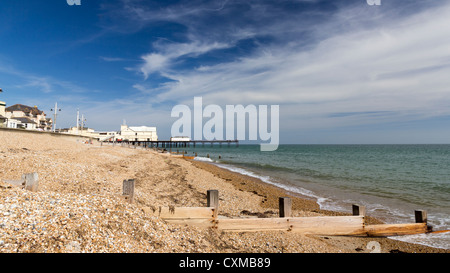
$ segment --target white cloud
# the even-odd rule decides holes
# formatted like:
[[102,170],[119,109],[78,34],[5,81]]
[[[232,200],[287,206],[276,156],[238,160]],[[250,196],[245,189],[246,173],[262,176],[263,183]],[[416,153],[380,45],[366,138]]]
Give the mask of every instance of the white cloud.
[[153,44],[153,46],[157,53],[153,52],[142,56],[144,63],[140,68],[140,71],[144,76],[146,80],[151,73],[159,73],[167,75],[166,73],[171,70],[174,61],[181,57],[195,57],[213,50],[230,47],[230,45],[216,42],[209,44],[196,41],[189,43],[167,43],[161,40]]
[[[161,101],[178,98],[180,102],[191,102],[194,96],[204,96],[204,103],[227,104],[281,104],[281,114],[285,121],[295,121],[293,127],[307,124],[312,127],[367,124],[421,119],[432,117],[450,115],[450,90],[448,77],[450,70],[450,28],[444,27],[450,24],[450,6],[443,6],[438,8],[424,11],[413,16],[401,18],[376,18],[384,20],[373,21],[370,28],[358,27],[356,23],[344,22],[353,27],[347,32],[330,33],[335,30],[330,26],[328,37],[313,47],[305,49],[293,44],[263,47],[252,55],[225,63],[200,67],[192,70],[179,72],[165,68],[165,72],[174,82],[165,84],[165,91],[157,97]],[[175,45],[173,52],[194,52]],[[351,112],[360,114],[339,116],[334,114]],[[171,63],[176,60],[180,53],[170,56]],[[367,115],[366,112],[379,112],[379,115]],[[358,21],[365,14],[350,19]],[[350,18],[337,14],[335,18]]]
[[26,84],[23,84],[15,87],[22,88],[36,88],[40,90],[41,92],[45,93],[49,93],[53,91],[52,85],[49,80],[49,79],[43,77],[29,76]]
[[145,78],[146,79],[147,79],[149,75],[155,72],[164,71],[169,65],[170,61],[170,57],[169,56],[165,56],[162,54],[152,53],[144,56],[141,58],[144,60],[144,64],[141,66],[140,71],[144,74]]

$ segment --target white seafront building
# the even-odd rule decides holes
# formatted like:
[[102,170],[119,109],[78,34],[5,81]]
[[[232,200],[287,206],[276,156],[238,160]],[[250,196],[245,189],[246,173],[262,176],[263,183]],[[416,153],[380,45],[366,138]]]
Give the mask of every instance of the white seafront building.
[[85,127],[70,127],[72,128],[68,128],[57,130],[59,133],[75,135],[83,136],[88,137],[92,137],[96,138],[98,135],[98,134],[94,129]]
[[158,139],[156,127],[140,126],[133,126],[121,125],[120,131],[96,131],[90,128],[80,128],[74,127],[66,129],[61,130],[60,133],[70,134],[73,135],[77,135],[94,138],[100,141],[157,141]]
[[121,128],[119,133],[115,136],[115,140],[118,141],[157,141],[158,139],[156,127],[140,126],[135,126],[121,125]]

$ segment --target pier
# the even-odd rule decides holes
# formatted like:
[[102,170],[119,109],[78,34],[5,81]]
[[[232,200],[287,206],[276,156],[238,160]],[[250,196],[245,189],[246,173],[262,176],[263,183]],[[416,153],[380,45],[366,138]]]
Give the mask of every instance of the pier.
[[218,144],[222,147],[223,143],[230,147],[232,143],[234,145],[239,146],[239,140],[200,140],[178,141],[163,140],[153,141],[134,141],[130,140],[118,141],[107,140],[104,142],[119,144],[123,144],[136,146],[140,146],[146,148],[183,148],[194,147],[194,148],[198,145],[204,146],[207,145],[213,146],[214,144]]

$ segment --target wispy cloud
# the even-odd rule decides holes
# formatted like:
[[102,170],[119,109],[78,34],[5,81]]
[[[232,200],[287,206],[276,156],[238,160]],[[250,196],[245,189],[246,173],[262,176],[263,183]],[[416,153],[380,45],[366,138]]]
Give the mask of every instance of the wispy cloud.
[[[284,121],[295,120],[294,125],[290,123],[290,127],[305,127],[351,125],[412,120],[440,116],[450,115],[450,100],[448,86],[448,76],[450,72],[450,29],[442,27],[450,24],[450,6],[443,4],[437,8],[431,7],[420,12],[404,15],[400,7],[393,7],[384,14],[369,10],[367,5],[334,11],[328,21],[316,21],[314,26],[310,24],[308,33],[303,32],[303,26],[289,32],[294,37],[286,38],[286,26],[295,26],[296,18],[273,19],[267,28],[262,28],[254,23],[240,27],[241,35],[233,35],[225,31],[216,46],[211,46],[214,28],[204,34],[209,38],[204,38],[195,31],[189,32],[190,42],[186,44],[177,43],[155,44],[151,52],[143,57],[145,63],[139,68],[147,79],[150,73],[161,73],[172,80],[159,87],[158,100],[162,101],[177,98],[179,102],[189,102],[195,95],[204,96],[204,103],[239,104],[281,104]],[[189,70],[175,70],[177,62],[183,54],[191,54],[195,57],[220,47],[233,47],[244,37],[264,37],[269,35],[274,42],[257,45],[247,54],[218,63],[201,65]],[[195,29],[186,18],[194,15],[198,17],[206,11],[197,9],[190,12],[163,13],[164,18],[186,23],[188,30]],[[264,14],[263,6],[254,4],[251,14]],[[376,115],[345,115],[350,112],[359,113],[381,113]],[[146,18],[146,13],[140,10],[140,18]],[[303,34],[308,43],[304,43]],[[248,18],[253,21],[258,19]]]
[[110,57],[100,56],[99,59],[106,62],[120,62],[125,61],[128,59],[117,57]]
[[31,88],[39,90],[44,93],[49,93],[53,92],[53,85],[48,78],[42,77],[31,76],[27,76],[26,83],[20,85],[16,85],[16,87],[20,89],[27,88]]
[[144,63],[140,68],[140,70],[147,79],[150,74],[155,73],[161,73],[168,77],[170,77],[168,73],[176,63],[180,63],[180,58],[185,57],[196,57],[205,53],[218,49],[222,49],[230,47],[230,45],[216,42],[211,44],[203,44],[197,41],[189,43],[172,43],[166,44],[163,42],[159,41],[153,45],[155,52],[150,53],[141,57]]
[[25,72],[21,71],[17,69],[13,66],[7,63],[3,62],[0,65],[0,72],[4,75],[8,75],[10,81],[15,82],[14,86],[19,89],[26,88],[33,88],[37,91],[45,93],[49,93],[53,92],[53,84],[52,80],[48,77],[35,75]]
[[[21,92],[23,97],[29,97],[28,100],[39,97],[37,100],[47,104],[50,97],[53,101],[56,98],[61,98],[62,101],[65,97],[70,97],[69,101],[73,102],[78,101],[82,102],[86,100],[88,96],[86,95],[98,92],[98,90],[94,90],[66,80],[54,78],[53,76],[43,75],[27,72],[12,65],[7,62],[3,61],[0,64],[0,75],[3,79],[3,83],[7,78],[9,86],[14,89],[17,93]],[[74,98],[79,98],[78,100],[74,100]]]

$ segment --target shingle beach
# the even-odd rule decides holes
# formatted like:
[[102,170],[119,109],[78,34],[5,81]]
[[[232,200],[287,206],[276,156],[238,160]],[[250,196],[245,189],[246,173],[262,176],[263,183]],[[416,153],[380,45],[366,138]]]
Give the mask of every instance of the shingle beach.
[[[258,215],[262,217],[278,217],[277,198],[288,193],[253,178],[230,172],[212,165],[162,154],[152,150],[134,149],[97,143],[86,144],[85,139],[74,137],[0,130],[0,252],[7,253],[26,252],[52,253],[67,252],[96,253],[259,253],[353,253],[370,252],[366,245],[371,241],[380,242],[381,252],[409,252],[430,253],[450,251],[383,238],[373,238],[302,235],[288,232],[228,233],[215,229],[168,224],[158,217],[146,214],[143,208],[164,206],[193,207],[206,206],[206,191],[213,189],[219,191],[220,203],[219,214],[234,217],[250,215]],[[321,211],[314,201],[293,196],[293,216],[331,215],[335,212]],[[39,176],[39,191],[33,192],[2,182],[8,180],[20,179],[21,174],[37,172]],[[131,205],[122,198],[122,182],[127,179],[135,179],[135,201]]]

